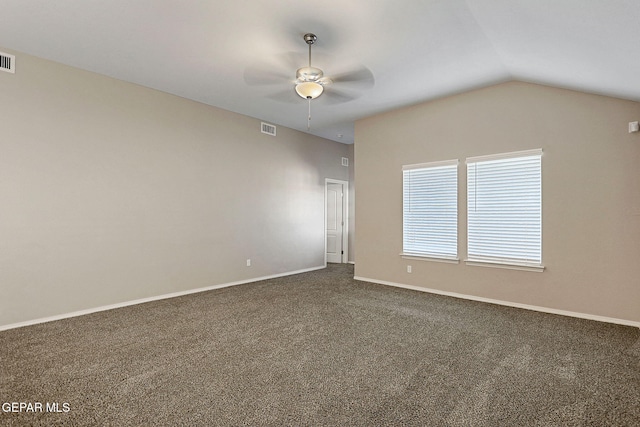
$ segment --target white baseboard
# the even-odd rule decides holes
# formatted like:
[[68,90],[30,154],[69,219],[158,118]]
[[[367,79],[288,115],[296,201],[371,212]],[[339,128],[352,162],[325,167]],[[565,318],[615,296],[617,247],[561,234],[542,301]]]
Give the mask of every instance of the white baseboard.
[[325,266],[319,266],[310,268],[282,273],[266,276],[211,286],[161,295],[108,305],[42,318],[11,324],[0,326],[0,331],[6,330],[64,319],[118,308],[171,298],[233,286],[281,277],[303,273],[317,270],[325,268]]
[[572,317],[603,322],[630,326],[640,328],[640,322],[633,321],[575,312],[511,302],[451,292],[427,288],[380,280],[367,278],[354,275],[354,279],[367,282],[402,288],[435,294],[476,301],[529,310]]

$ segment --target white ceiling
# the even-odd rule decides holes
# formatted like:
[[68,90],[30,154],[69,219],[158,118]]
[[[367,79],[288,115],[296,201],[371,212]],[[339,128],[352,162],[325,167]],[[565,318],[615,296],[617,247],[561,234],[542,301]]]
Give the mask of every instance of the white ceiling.
[[[156,89],[302,131],[307,131],[307,102],[294,93],[295,70],[307,63],[307,46],[301,36],[310,31],[319,37],[313,48],[313,64],[333,76],[355,69],[371,71],[374,79],[369,85],[334,84],[326,90],[356,98],[343,103],[324,95],[312,102],[311,134],[346,143],[353,142],[353,121],[387,110],[509,80],[528,81],[640,101],[640,0],[325,0],[316,2],[295,0],[1,0],[0,5],[0,46]],[[19,55],[15,67],[19,73]]]

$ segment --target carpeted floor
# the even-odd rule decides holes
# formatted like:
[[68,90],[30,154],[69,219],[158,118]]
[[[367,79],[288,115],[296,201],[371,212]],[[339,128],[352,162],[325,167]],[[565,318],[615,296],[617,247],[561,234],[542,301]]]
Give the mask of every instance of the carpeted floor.
[[[527,311],[354,281],[352,265],[331,265],[324,270],[201,293],[7,331],[0,332],[0,425],[81,425],[298,426],[640,426],[640,329]],[[42,412],[6,412],[11,402],[42,403]],[[47,412],[46,403],[58,403],[58,412]]]

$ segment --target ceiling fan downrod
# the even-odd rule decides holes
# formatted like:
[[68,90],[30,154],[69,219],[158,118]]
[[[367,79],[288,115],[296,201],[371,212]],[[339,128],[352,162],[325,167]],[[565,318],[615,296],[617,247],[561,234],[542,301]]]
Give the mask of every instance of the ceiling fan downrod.
[[308,63],[309,68],[311,68],[311,47],[315,42],[317,40],[317,36],[314,34],[310,33],[306,33],[303,37],[305,41],[308,45],[309,46]]

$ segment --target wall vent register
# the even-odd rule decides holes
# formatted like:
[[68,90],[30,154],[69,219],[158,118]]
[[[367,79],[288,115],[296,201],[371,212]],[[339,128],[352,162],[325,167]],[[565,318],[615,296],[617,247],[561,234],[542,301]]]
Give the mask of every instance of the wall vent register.
[[0,52],[0,70],[3,71],[11,73],[15,73],[15,57],[16,56],[5,53]]
[[261,132],[272,136],[276,136],[276,127],[277,126],[262,122],[261,125]]

